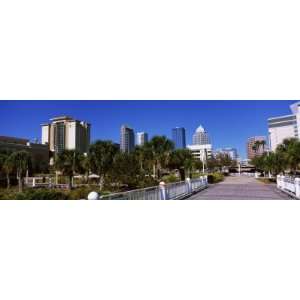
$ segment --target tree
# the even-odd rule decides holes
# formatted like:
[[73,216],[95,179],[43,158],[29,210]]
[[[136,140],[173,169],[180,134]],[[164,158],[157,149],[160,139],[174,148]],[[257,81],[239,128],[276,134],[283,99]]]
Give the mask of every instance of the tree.
[[18,181],[19,191],[20,193],[23,189],[23,179],[25,175],[25,174],[29,167],[31,159],[30,156],[27,151],[21,150],[23,151],[20,151],[12,153],[8,159],[9,160],[8,163],[10,167],[13,166],[13,167],[16,171]]
[[266,152],[265,151],[265,149],[266,141],[264,140],[259,140],[255,141],[252,147],[252,151],[253,149],[256,155],[258,151],[260,149],[262,149],[262,153]]
[[125,185],[131,189],[137,188],[140,183],[141,179],[142,179],[143,173],[141,173],[139,162],[135,153],[126,153],[118,152],[114,157],[113,163],[110,170],[110,176],[112,177],[112,181],[120,187],[120,185]]
[[7,188],[8,190],[10,187],[10,175],[13,173],[14,169],[14,163],[11,156],[7,156],[3,166],[2,169],[5,173],[6,174]]
[[90,164],[90,160],[88,156],[84,156],[81,161],[80,164],[80,173],[84,173],[85,175],[85,183],[88,183],[89,182],[88,178],[89,180],[89,174],[91,166]]
[[153,176],[156,178],[160,178],[162,168],[166,167],[168,164],[171,153],[174,148],[174,146],[173,142],[168,139],[164,136],[154,136],[150,141],[149,143],[146,143],[145,147],[150,151],[153,170]]
[[176,149],[176,150],[172,152],[170,156],[169,167],[178,170],[180,174],[181,180],[185,180],[185,171],[188,170],[191,174],[191,170],[193,167],[193,157],[191,151],[186,149]]
[[216,159],[218,167],[219,167],[221,171],[223,167],[229,167],[233,165],[233,161],[230,156],[226,153],[220,153],[216,155]]
[[198,172],[202,172],[203,168],[203,162],[199,159],[194,159],[193,162],[194,169],[198,171]]
[[91,171],[99,176],[99,181],[100,191],[103,187],[104,181],[107,174],[112,166],[114,159],[114,157],[119,151],[118,147],[110,141],[103,141],[99,140],[90,146],[88,157],[89,155],[89,162]]
[[73,184],[72,185],[73,180],[73,176],[76,174],[75,173],[80,171],[81,166],[81,162],[83,158],[81,154],[76,151],[72,150],[65,150],[55,156],[55,169],[58,171],[62,172],[62,174],[69,177],[69,182],[68,187],[71,191]]
[[285,139],[282,144],[277,147],[276,152],[281,158],[285,167],[295,174],[297,170],[300,163],[300,143],[298,139],[294,138],[289,138],[291,139]]
[[134,153],[138,161],[139,161],[140,169],[143,172],[149,173],[151,172],[152,154],[150,147],[148,147],[145,145],[141,146],[136,146]]
[[216,171],[214,170],[219,168],[219,166],[218,162],[215,156],[213,155],[208,159],[207,160],[207,164],[206,162],[208,170],[212,171]]

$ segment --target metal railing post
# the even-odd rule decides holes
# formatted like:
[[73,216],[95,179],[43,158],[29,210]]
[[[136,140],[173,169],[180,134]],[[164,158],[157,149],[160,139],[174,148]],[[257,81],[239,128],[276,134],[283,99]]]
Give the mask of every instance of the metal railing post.
[[300,178],[295,178],[294,185],[295,183],[295,193],[297,198],[300,198]]
[[164,183],[163,181],[159,183],[160,199],[161,200],[168,200],[167,189],[166,191],[165,181]]
[[281,175],[277,175],[277,188],[279,188],[280,190],[281,186]]
[[190,178],[186,178],[185,182],[186,181],[187,194],[191,194],[193,192],[192,189],[191,179]]

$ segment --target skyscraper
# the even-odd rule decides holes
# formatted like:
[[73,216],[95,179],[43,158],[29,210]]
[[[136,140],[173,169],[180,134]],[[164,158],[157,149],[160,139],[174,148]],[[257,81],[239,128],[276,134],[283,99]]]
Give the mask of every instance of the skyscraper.
[[137,139],[136,143],[138,146],[142,146],[146,143],[148,142],[148,134],[145,132],[138,132],[137,135]]
[[172,129],[172,139],[176,150],[177,149],[185,149],[186,147],[186,141],[185,128],[181,127],[177,127]]
[[277,117],[269,118],[268,120],[269,142],[271,151],[275,151],[278,145],[282,143],[284,139],[291,138],[299,138],[300,124],[300,101],[290,106],[292,113],[291,115],[286,115]]
[[120,149],[122,152],[126,152],[128,153],[134,150],[135,144],[134,130],[128,126],[127,125],[123,125],[121,126],[120,137]]
[[[256,136],[248,138],[247,143],[247,158],[251,160],[252,159],[257,156],[261,156],[267,149],[266,142],[266,137],[264,136]],[[258,147],[254,146],[257,144],[258,141]]]
[[79,121],[67,116],[61,116],[50,119],[51,123],[43,124],[41,125],[42,129],[42,144],[48,144],[51,152],[55,153],[59,153],[65,150],[75,150],[81,153],[87,153],[90,143],[90,129],[91,125],[87,122]]
[[193,143],[192,145],[188,145],[187,148],[190,149],[194,157],[204,162],[212,156],[212,145],[210,141],[210,139],[208,135],[205,131],[203,127],[200,125],[196,130],[194,134],[193,135]]
[[194,134],[193,135],[193,145],[206,145],[211,143],[210,140],[208,133],[204,130],[204,128],[200,125],[196,130]]

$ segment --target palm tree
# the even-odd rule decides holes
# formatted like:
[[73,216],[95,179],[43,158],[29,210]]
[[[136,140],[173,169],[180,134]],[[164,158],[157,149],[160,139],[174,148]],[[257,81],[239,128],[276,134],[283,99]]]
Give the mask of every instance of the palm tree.
[[99,176],[99,182],[100,190],[103,188],[104,180],[112,165],[114,160],[114,157],[119,151],[118,147],[110,141],[103,141],[99,140],[90,146],[89,153],[89,162],[91,170],[91,171]]
[[255,153],[256,154],[259,149],[261,145],[261,141],[257,140],[258,141],[255,141],[252,147],[252,149]]
[[139,161],[140,169],[143,172],[148,171],[149,165],[150,162],[151,164],[152,154],[150,150],[150,147],[147,147],[146,144],[142,146],[136,146],[134,153],[138,160]]
[[292,171],[295,175],[297,170],[300,163],[300,142],[295,138],[289,138],[291,139],[287,139],[283,140],[282,144],[279,145],[276,150],[276,154],[280,156],[282,160],[282,164],[291,171]]
[[89,181],[89,177],[90,167],[91,169],[90,165],[90,161],[88,156],[84,156],[81,161],[80,164],[81,170],[85,175],[85,183],[88,183]]
[[264,140],[262,140],[261,139],[260,144],[262,147],[262,152],[265,152],[266,141]]
[[153,176],[156,178],[160,178],[162,168],[167,166],[168,164],[171,153],[174,148],[174,143],[164,136],[154,136],[149,143],[146,144],[146,146],[149,150],[151,154],[151,157],[153,169]]
[[190,174],[193,166],[193,157],[191,151],[187,149],[176,149],[176,150],[172,152],[170,156],[169,167],[173,168],[178,170],[180,174],[181,180],[185,180],[185,171],[188,170]]
[[19,191],[20,192],[22,192],[23,188],[23,179],[25,174],[29,167],[31,158],[30,159],[30,155],[26,151],[22,150],[23,151],[20,151],[12,153],[8,159],[9,159],[9,163],[10,167],[13,166],[13,167],[16,171],[18,181]]
[[73,177],[75,173],[79,171],[81,167],[81,162],[83,158],[81,154],[76,151],[72,150],[64,150],[64,151],[56,155],[55,160],[55,167],[56,171],[59,171],[64,175],[69,177],[69,181],[68,186],[69,190],[71,190],[73,185]]
[[6,175],[7,187],[8,190],[10,187],[10,176],[14,170],[14,163],[11,156],[7,156],[9,157],[6,157],[6,159],[2,168],[2,171],[3,169]]

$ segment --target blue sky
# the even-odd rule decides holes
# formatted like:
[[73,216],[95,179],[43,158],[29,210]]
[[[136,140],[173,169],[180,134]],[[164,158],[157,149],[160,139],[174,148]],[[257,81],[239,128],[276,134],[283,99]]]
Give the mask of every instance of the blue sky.
[[48,122],[50,118],[60,115],[68,115],[80,120],[85,120],[92,124],[91,134],[92,140],[101,139],[110,139],[119,143],[119,132],[121,124],[128,124],[137,131],[145,131],[149,133],[150,137],[157,134],[171,136],[171,128],[181,126],[186,128],[187,145],[191,143],[192,135],[196,128],[201,124],[211,136],[214,148],[227,147],[236,147],[240,155],[244,158],[246,154],[246,141],[248,137],[256,135],[267,135],[267,118],[286,114],[290,114],[289,105],[297,101],[190,101],[186,100],[176,101],[90,101],[86,100],[78,101],[61,101],[0,101],[0,135],[22,137],[32,139],[41,137],[40,123]]

